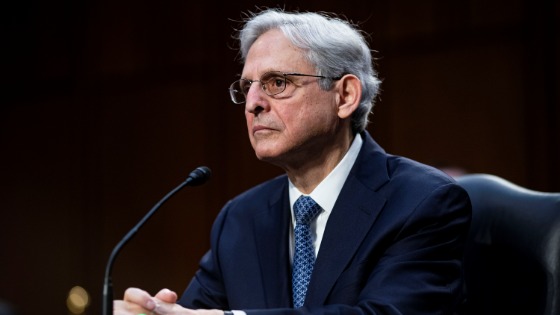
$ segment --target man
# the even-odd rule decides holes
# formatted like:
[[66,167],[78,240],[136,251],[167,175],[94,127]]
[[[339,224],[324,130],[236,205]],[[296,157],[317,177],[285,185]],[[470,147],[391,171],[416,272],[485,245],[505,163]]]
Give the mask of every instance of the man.
[[[312,13],[289,13],[278,10],[265,10],[248,19],[239,35],[241,55],[244,63],[241,79],[231,84],[230,93],[234,103],[244,104],[249,137],[257,157],[284,169],[286,174],[255,187],[231,200],[222,210],[214,224],[211,235],[211,250],[201,259],[200,268],[178,302],[175,292],[163,290],[153,297],[139,289],[128,289],[123,301],[115,301],[115,314],[155,313],[160,314],[223,314],[222,310],[255,314],[451,314],[460,299],[462,250],[470,219],[470,204],[467,194],[447,176],[432,168],[402,157],[387,155],[365,130],[379,82],[373,69],[370,49],[358,30],[343,20]],[[301,211],[311,224],[299,218]]]

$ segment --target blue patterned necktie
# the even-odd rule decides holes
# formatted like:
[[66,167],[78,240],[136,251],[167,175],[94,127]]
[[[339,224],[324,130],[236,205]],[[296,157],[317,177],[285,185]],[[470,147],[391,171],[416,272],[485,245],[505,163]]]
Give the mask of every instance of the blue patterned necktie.
[[293,296],[293,303],[295,308],[301,307],[304,302],[308,284],[310,280],[315,260],[315,253],[312,239],[312,235],[310,225],[311,223],[321,211],[321,207],[309,196],[302,196],[294,203],[294,212],[296,220],[296,225],[294,230],[295,234],[295,248],[293,262],[292,282]]

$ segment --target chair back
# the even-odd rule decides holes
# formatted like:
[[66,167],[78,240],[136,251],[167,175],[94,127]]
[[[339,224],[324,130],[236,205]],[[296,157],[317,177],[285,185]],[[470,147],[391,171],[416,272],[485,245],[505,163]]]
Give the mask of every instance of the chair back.
[[486,174],[468,174],[457,178],[458,183],[466,189],[471,199],[473,210],[471,226],[465,252],[464,268],[466,301],[462,313],[466,314],[481,315],[489,314],[560,315],[560,193],[547,193],[526,189],[497,176]]

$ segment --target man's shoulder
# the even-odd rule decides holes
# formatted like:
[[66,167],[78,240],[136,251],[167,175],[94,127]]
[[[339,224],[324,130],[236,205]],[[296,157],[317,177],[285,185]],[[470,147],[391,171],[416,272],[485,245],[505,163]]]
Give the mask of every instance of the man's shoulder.
[[455,180],[437,168],[409,158],[401,156],[389,155],[387,167],[391,183],[395,185],[407,190],[413,189],[417,191],[420,190],[429,191],[437,188],[443,186],[456,184]]
[[470,211],[470,204],[468,195],[464,189],[451,177],[435,167],[428,165],[406,157],[398,156],[389,156],[387,162],[389,179],[377,192],[386,199],[386,206],[396,210],[392,213],[397,213],[405,219],[414,212],[418,216],[434,218],[450,211],[460,213],[467,215]]
[[361,135],[365,140],[360,154],[356,162],[356,173],[365,178],[369,178],[375,188],[378,185],[386,187],[417,185],[430,186],[434,185],[437,186],[454,183],[453,179],[442,171],[434,167],[411,158],[405,156],[392,154],[385,151],[367,132]]

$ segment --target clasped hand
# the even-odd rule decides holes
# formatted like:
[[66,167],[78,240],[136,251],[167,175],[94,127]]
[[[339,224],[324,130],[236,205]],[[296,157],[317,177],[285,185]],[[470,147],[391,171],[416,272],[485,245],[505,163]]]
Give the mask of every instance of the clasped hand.
[[161,290],[153,297],[145,291],[137,288],[129,288],[125,291],[124,300],[115,300],[113,305],[114,309],[114,315],[138,315],[142,314],[151,315],[222,315],[225,313],[220,310],[198,310],[188,309],[176,304],[177,300],[177,294],[171,290],[165,289]]

